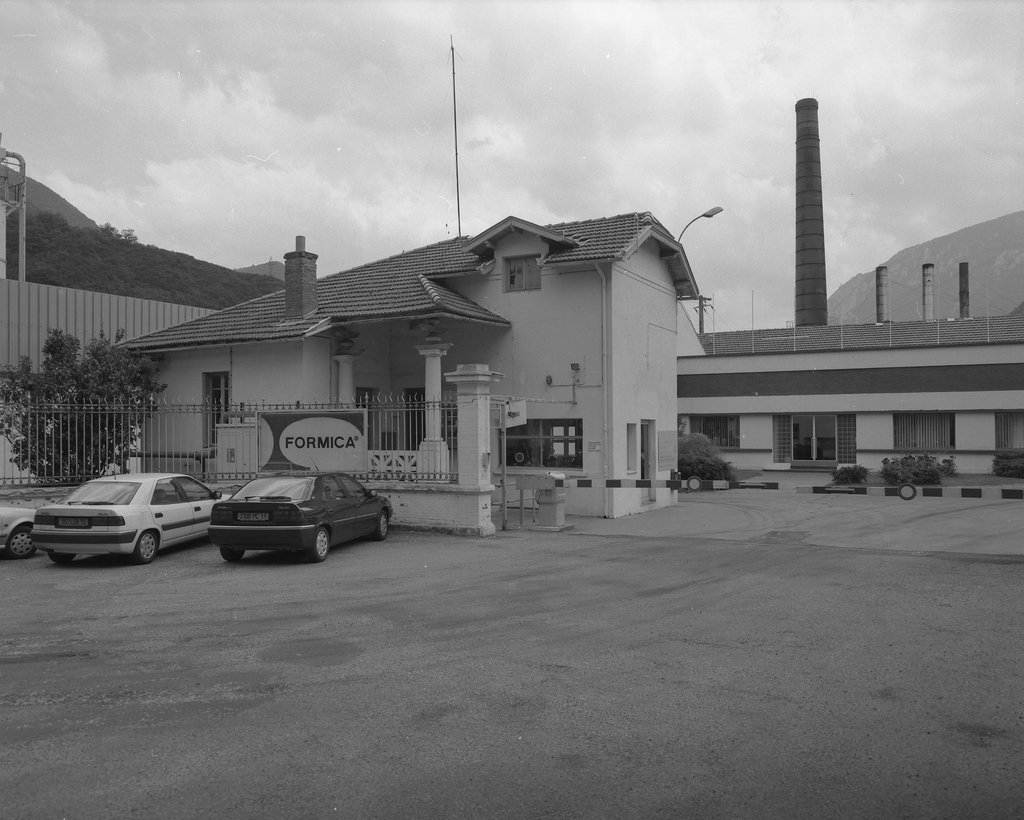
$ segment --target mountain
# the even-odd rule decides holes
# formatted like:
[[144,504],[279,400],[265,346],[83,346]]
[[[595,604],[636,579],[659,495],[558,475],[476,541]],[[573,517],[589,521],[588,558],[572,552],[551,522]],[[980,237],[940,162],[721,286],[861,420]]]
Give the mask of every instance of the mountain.
[[[26,218],[43,213],[53,213],[62,216],[71,226],[81,228],[99,228],[97,224],[51,189],[36,180],[29,178]],[[15,173],[11,176],[21,178]],[[10,231],[10,222],[7,229]]]
[[[29,178],[26,218],[26,281],[69,288],[217,309],[226,307],[282,289],[281,279],[256,273],[238,272],[179,253],[139,243],[131,230],[120,231],[108,225],[101,227],[49,188]],[[7,218],[7,277],[13,279],[18,277],[18,219],[14,213]]]
[[257,274],[274,277],[284,282],[285,276],[285,267],[284,263],[270,259],[268,262],[234,269],[236,272],[243,273]]
[[[1024,302],[1024,210],[978,224],[900,251],[886,262],[890,284],[889,295],[890,318],[894,321],[913,321],[921,318],[921,267],[927,262],[935,265],[935,317],[941,319],[959,317],[959,263],[966,262],[970,265],[970,316],[977,317],[1022,312],[1019,308]],[[839,287],[828,300],[829,324],[865,324],[875,322],[875,271],[856,275]]]

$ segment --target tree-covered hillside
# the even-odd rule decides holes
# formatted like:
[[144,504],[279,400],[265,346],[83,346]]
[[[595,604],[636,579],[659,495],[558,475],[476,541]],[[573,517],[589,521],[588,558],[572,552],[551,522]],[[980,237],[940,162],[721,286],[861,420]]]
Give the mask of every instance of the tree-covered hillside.
[[[30,282],[216,309],[222,308],[282,289],[282,281],[263,275],[241,273],[182,254],[139,243],[131,230],[119,231],[108,224],[99,229],[73,227],[59,214],[29,211],[26,222],[26,279]],[[7,225],[7,277],[18,277],[18,229],[16,216],[10,215]]]

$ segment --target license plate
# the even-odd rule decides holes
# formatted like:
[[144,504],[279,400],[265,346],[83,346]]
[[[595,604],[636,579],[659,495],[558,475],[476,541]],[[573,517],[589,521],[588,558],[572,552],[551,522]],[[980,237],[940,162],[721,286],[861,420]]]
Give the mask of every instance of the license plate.
[[240,522],[264,522],[270,520],[270,514],[267,512],[260,512],[250,513],[242,512],[237,514],[236,520]]
[[57,520],[57,527],[80,528],[89,528],[89,518],[71,517],[59,517]]

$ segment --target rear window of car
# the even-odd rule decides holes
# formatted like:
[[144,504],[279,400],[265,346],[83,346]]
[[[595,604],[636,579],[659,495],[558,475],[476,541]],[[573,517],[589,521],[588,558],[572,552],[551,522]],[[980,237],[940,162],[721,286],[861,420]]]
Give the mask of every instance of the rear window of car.
[[267,498],[286,499],[293,501],[304,501],[310,499],[315,485],[315,478],[311,477],[278,476],[257,478],[245,485],[232,496],[232,500],[254,500]]
[[102,504],[121,505],[130,504],[140,488],[141,484],[137,482],[121,481],[95,481],[85,483],[74,490],[63,499],[61,503],[72,504]]

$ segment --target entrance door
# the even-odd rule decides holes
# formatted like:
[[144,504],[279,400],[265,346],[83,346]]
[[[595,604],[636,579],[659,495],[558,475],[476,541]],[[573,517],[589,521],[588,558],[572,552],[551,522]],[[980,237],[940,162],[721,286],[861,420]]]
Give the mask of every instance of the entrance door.
[[792,466],[834,466],[837,462],[836,437],[836,415],[814,415],[792,415],[793,434],[792,443]]

